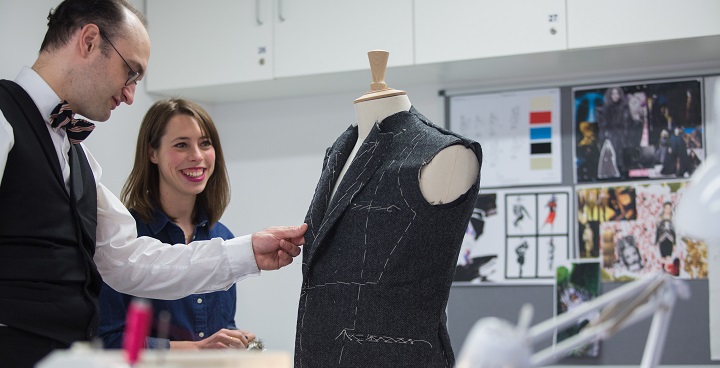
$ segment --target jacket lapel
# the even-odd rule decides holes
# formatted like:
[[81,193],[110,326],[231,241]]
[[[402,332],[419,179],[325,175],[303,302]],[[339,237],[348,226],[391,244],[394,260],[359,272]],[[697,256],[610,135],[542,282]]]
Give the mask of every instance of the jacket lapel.
[[[317,217],[323,216],[320,221],[314,223],[316,229],[311,236],[315,238],[308,250],[304,264],[310,265],[313,257],[323,245],[323,241],[352,201],[356,194],[363,189],[382,162],[387,150],[387,146],[392,142],[393,133],[382,133],[377,123],[358,151],[350,166],[343,177],[334,195],[328,202],[329,197],[338,175],[344,166],[348,156],[354,146],[354,141],[346,142],[341,153],[344,158],[337,160],[332,169],[329,163],[323,174],[323,179],[327,175],[335,175],[328,186],[323,180],[318,184],[323,186],[322,190],[327,192],[327,196],[321,197],[326,205],[321,213],[316,214]],[[334,152],[330,152],[329,160],[332,160]]]
[[326,152],[323,165],[323,169],[307,214],[305,221],[309,225],[307,234],[305,235],[307,244],[304,247],[305,251],[312,247],[313,241],[316,237],[330,202],[332,190],[339,175],[357,139],[357,128],[352,126],[346,130]]

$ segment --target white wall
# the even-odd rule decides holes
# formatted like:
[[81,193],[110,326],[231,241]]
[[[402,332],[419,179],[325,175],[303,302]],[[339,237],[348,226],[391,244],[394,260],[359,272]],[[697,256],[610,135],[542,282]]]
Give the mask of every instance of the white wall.
[[[370,76],[368,71],[368,84],[359,86],[353,93],[213,105],[204,105],[214,118],[220,132],[232,184],[232,201],[222,220],[236,235],[246,234],[268,226],[300,224],[303,220],[319,176],[325,150],[353,120],[354,113],[352,101],[369,89]],[[253,331],[264,340],[269,349],[293,351],[297,305],[301,280],[299,257],[294,264],[280,271],[264,272],[261,277],[242,281],[238,285],[239,302],[236,318],[239,327]],[[133,106],[117,108],[108,122],[100,124],[87,142],[89,148],[104,168],[103,183],[118,195],[132,164],[138,127],[145,112],[157,97],[149,95],[139,86]],[[60,0],[0,0],[0,49],[5,51],[0,59],[0,78],[13,79],[22,65],[31,65],[35,59],[46,28],[46,14]],[[440,125],[444,125],[442,99],[436,94],[439,89],[458,87],[448,85],[392,86],[392,68],[386,77],[391,87],[406,90],[414,105],[431,120]],[[720,129],[708,130],[707,145],[715,151],[720,140]],[[144,10],[144,0],[134,0],[135,5]],[[719,114],[716,110],[711,113],[716,126]],[[151,55],[149,71],[160,66],[152,64]],[[718,92],[709,95],[716,101]]]

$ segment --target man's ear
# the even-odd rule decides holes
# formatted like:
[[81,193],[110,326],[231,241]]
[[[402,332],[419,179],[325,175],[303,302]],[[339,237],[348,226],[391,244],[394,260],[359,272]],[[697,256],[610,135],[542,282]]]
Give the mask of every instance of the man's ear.
[[89,23],[91,24],[87,24],[81,28],[79,37],[78,42],[80,42],[80,47],[82,55],[86,56],[93,52],[97,49],[99,49],[101,36],[100,31],[97,25]]

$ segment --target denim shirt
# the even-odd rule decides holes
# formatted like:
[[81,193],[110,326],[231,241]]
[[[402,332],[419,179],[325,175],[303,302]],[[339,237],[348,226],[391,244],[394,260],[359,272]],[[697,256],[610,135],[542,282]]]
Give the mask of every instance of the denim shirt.
[[[153,311],[153,322],[150,334],[146,341],[146,348],[169,347],[170,341],[197,341],[205,339],[222,328],[236,329],[234,318],[236,307],[236,288],[234,284],[229,290],[202,294],[194,294],[178,300],[151,300]],[[115,291],[106,284],[103,283],[100,294],[100,323],[98,335],[103,339],[104,348],[121,349],[127,311],[132,296]],[[131,211],[136,221],[138,236],[149,236],[169,244],[184,243],[184,234],[181,228],[171,221],[162,211],[156,210],[154,214],[154,221],[150,223],[143,223],[135,212]],[[219,221],[210,229],[205,213],[201,212],[198,216],[199,221],[195,228],[193,240],[206,240],[214,238],[230,239],[235,236]],[[171,317],[167,339],[157,338],[157,324],[159,312],[164,310],[170,311]]]

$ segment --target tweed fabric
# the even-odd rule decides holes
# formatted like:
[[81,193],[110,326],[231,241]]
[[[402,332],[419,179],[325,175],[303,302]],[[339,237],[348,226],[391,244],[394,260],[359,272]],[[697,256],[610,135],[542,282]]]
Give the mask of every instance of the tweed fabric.
[[306,218],[309,227],[303,252],[303,280],[298,313],[295,358],[295,367],[453,367],[454,357],[446,327],[445,308],[462,239],[478,193],[479,180],[463,195],[451,203],[431,205],[424,199],[419,186],[420,170],[441,150],[451,145],[460,144],[472,149],[481,163],[482,157],[480,145],[431,123],[413,107],[410,111],[397,113],[376,124],[360,148],[331,199],[331,191],[357,140],[357,127],[349,127],[327,151],[321,176]]

